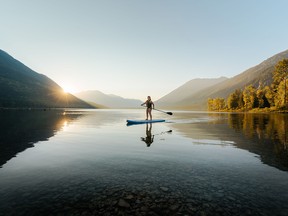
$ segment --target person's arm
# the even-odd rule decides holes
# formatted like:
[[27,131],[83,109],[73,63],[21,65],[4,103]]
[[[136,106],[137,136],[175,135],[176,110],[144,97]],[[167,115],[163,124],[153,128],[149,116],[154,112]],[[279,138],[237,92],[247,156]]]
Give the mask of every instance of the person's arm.
[[145,102],[140,105],[142,106],[148,102],[146,100]]
[[154,106],[154,102],[152,102],[152,109],[154,109],[155,105]]

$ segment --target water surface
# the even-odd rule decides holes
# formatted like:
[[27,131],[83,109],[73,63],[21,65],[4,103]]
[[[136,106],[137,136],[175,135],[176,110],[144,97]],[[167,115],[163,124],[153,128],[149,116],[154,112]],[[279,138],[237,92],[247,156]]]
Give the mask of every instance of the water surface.
[[288,153],[287,146],[288,116],[283,114],[248,114],[189,112],[174,112],[173,117],[154,111],[154,118],[166,118],[166,123],[146,124],[127,126],[126,119],[143,119],[145,114],[143,110],[52,110],[48,111],[0,111],[0,215],[168,215],[288,215]]

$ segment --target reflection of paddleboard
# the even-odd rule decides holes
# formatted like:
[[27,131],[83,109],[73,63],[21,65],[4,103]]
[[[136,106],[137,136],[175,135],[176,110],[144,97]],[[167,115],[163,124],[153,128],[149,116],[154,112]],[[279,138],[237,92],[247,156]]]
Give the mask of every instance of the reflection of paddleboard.
[[164,122],[166,121],[162,119],[154,119],[152,120],[127,120],[127,123],[130,124],[138,124],[149,123]]

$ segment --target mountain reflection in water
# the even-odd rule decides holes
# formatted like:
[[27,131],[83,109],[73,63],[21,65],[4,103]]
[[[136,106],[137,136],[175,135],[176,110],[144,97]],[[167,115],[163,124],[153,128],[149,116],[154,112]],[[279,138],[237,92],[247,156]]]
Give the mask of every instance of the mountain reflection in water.
[[262,163],[275,167],[281,170],[288,171],[288,115],[279,113],[270,114],[240,113],[209,113],[206,121],[192,122],[184,124],[172,124],[172,126],[187,137],[192,138],[194,144],[205,144],[234,145],[235,147],[243,149],[258,155]]
[[16,156],[20,152],[24,151],[25,149],[33,147],[36,142],[48,140],[51,137],[55,135],[58,131],[66,127],[69,123],[78,118],[81,114],[69,113],[59,110],[50,110],[46,111],[34,110],[5,110],[0,112],[0,167],[12,158]]
[[262,162],[271,166],[273,166],[279,169],[287,171],[288,169],[288,142],[288,114],[229,114],[229,124],[234,130],[243,134],[246,139],[246,142],[236,142],[236,146],[240,148],[245,149],[256,154],[260,156]]

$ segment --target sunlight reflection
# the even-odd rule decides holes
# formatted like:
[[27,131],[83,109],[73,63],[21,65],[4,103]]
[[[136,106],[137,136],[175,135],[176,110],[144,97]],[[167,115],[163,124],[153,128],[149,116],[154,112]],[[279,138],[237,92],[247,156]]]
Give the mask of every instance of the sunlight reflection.
[[68,123],[67,120],[64,120],[63,122],[63,126],[62,127],[63,131],[66,131],[68,127]]

